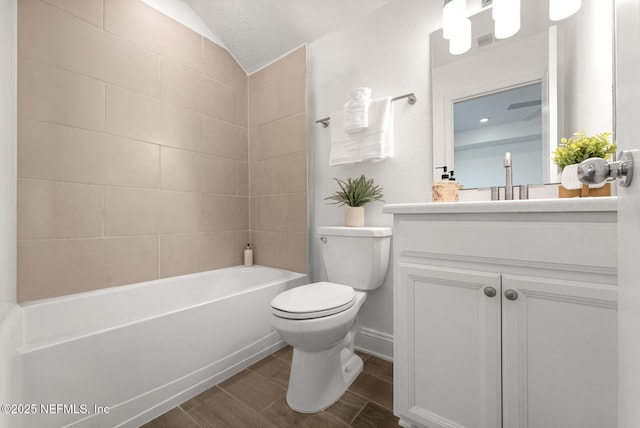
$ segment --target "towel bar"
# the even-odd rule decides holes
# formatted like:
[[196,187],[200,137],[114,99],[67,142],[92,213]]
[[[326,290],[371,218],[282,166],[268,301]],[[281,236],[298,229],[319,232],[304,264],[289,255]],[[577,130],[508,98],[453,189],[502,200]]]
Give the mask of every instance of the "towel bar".
[[[399,96],[398,96],[391,99],[392,102],[406,98],[407,98],[407,102],[411,105],[415,104],[417,100],[417,99],[414,93],[411,93]],[[329,127],[330,117],[326,117],[315,121],[315,123],[320,123],[325,128]]]

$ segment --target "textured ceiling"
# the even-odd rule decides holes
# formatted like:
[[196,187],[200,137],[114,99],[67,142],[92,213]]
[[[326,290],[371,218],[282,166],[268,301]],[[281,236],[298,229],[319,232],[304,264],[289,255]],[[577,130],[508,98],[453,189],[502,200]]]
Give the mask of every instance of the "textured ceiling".
[[302,44],[316,39],[335,30],[339,29],[386,4],[393,0],[185,0],[193,9],[248,73],[254,72]]

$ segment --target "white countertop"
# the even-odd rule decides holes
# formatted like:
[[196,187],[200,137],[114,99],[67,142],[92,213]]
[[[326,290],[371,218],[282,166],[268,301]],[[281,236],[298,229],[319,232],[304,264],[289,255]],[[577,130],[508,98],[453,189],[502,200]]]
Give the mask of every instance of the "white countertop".
[[383,208],[383,213],[398,214],[431,214],[454,213],[519,213],[552,212],[596,212],[617,211],[617,196],[607,197],[567,198],[545,199],[486,201],[452,202],[413,203],[395,204],[386,204]]

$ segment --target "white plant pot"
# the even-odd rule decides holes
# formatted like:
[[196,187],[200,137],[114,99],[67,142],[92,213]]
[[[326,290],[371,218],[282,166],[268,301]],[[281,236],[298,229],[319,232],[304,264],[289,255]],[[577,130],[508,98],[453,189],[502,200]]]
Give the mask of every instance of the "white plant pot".
[[364,227],[364,207],[353,207],[345,206],[345,226],[350,227]]
[[562,186],[570,190],[574,190],[582,188],[582,183],[578,180],[577,173],[578,164],[572,164],[564,167],[563,171],[562,169],[561,182]]

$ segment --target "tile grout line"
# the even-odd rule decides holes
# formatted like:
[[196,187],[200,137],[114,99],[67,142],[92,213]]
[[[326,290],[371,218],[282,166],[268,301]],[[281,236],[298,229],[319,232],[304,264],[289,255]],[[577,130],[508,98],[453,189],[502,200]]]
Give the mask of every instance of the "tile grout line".
[[189,412],[187,412],[183,407],[182,409],[182,404],[185,404],[183,403],[179,404],[181,405],[175,406],[178,408],[191,420],[199,427],[202,428],[202,426],[198,421],[193,418]]
[[[366,399],[364,404],[360,409],[354,416],[349,423],[349,426],[353,426],[352,425],[360,415],[366,407],[370,402],[370,400]],[[352,390],[351,392],[353,393]]]
[[[249,406],[238,397],[231,392],[226,390],[221,385],[215,385],[220,389],[227,394],[231,396],[235,399],[239,401],[244,405],[249,408],[253,411],[261,415],[263,411],[270,407],[282,397],[280,396],[272,402],[268,404],[265,408],[258,411],[255,410]],[[259,373],[246,367],[245,371],[246,370],[257,375],[265,380],[272,385],[278,388],[278,389],[282,389],[280,386],[271,381],[267,378]],[[285,389],[282,396],[286,396],[287,389]],[[231,379],[233,378],[228,378]]]
[[[223,393],[227,395],[231,398],[239,403],[244,408],[248,409],[248,411],[253,413],[264,418],[264,416],[261,411],[265,410],[257,411],[237,397],[230,392],[224,389],[219,385],[215,385],[215,389],[216,388],[220,389]],[[265,409],[271,406],[274,403],[270,403]]]

